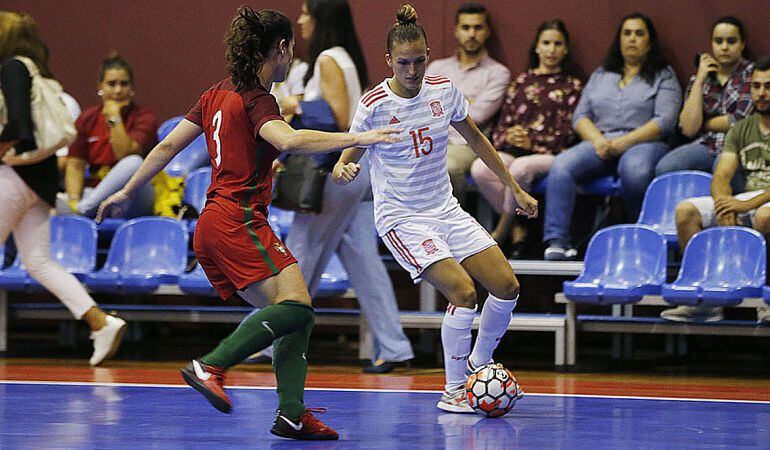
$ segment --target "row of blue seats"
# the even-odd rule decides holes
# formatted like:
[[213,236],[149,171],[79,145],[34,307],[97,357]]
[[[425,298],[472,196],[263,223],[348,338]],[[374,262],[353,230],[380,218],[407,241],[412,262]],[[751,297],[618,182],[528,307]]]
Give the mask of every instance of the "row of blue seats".
[[626,304],[638,302],[646,295],[661,295],[665,301],[674,305],[735,306],[747,298],[763,297],[770,305],[770,287],[766,285],[766,243],[764,237],[755,230],[744,227],[718,227],[702,230],[692,238],[685,249],[678,277],[671,283],[666,283],[667,259],[667,242],[663,235],[651,227],[639,224],[611,226],[595,234],[589,243],[583,270],[575,281],[564,282],[564,294],[571,301],[594,304]]
[[[186,274],[189,237],[187,228],[183,222],[163,217],[146,217],[122,221],[115,232],[103,267],[96,271],[97,237],[97,225],[92,220],[79,216],[55,216],[51,222],[51,257],[95,292],[134,294],[150,293],[158,289],[159,285],[177,284],[183,292],[196,295],[216,295],[199,265]],[[38,291],[43,289],[27,272],[17,256],[9,267],[0,270],[0,288],[12,291]],[[325,296],[342,295],[349,287],[349,281],[340,261],[335,256],[327,267],[319,284],[318,295]],[[4,261],[4,246],[0,245],[0,261]]]
[[[712,176],[708,173],[697,171],[678,171],[662,175],[654,179],[648,187],[645,194],[641,211],[637,223],[649,226],[662,234],[668,246],[674,248],[678,247],[675,219],[675,210],[677,203],[688,198],[709,195]],[[590,180],[580,185],[580,193],[601,196],[619,196],[621,189],[621,184],[619,179],[608,176]],[[538,179],[533,185],[532,192],[541,194],[547,189],[548,176]]]

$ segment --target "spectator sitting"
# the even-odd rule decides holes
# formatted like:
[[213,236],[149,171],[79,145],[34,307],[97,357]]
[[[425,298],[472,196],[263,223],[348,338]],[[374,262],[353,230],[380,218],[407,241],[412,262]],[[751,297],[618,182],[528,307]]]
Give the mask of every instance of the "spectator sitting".
[[737,18],[728,16],[718,19],[712,28],[711,45],[712,54],[704,53],[699,56],[697,70],[691,77],[686,90],[685,99],[679,119],[679,124],[682,134],[688,138],[696,138],[693,142],[676,148],[662,158],[656,166],[656,176],[676,170],[698,170],[711,173],[722,148],[726,132],[735,122],[750,115],[753,110],[749,87],[753,65],[745,57],[746,53],[745,32],[743,23]]
[[[65,179],[67,202],[57,201],[57,209],[60,213],[71,212],[95,218],[99,204],[110,195],[121,189],[141,165],[143,157],[156,141],[157,119],[153,112],[134,103],[133,71],[129,63],[115,53],[103,61],[101,68],[98,94],[103,104],[90,107],[84,111],[76,122],[77,138],[69,148]],[[152,185],[147,182],[126,217],[133,217],[152,214],[154,197]],[[87,180],[84,171],[88,163],[90,175]]]
[[[510,71],[503,65],[488,56],[485,45],[491,33],[489,13],[484,6],[478,3],[465,3],[458,8],[455,20],[455,36],[460,46],[454,56],[433,61],[427,68],[427,75],[441,75],[450,79],[459,89],[469,102],[469,115],[478,126],[484,131],[491,126],[491,121],[499,109],[504,97],[504,93],[511,79]],[[464,205],[467,185],[466,179],[476,155],[458,132],[450,127],[447,150],[447,163],[454,196]]]
[[[704,228],[715,226],[739,225],[752,227],[767,237],[770,233],[770,56],[757,61],[750,83],[750,93],[755,111],[753,115],[738,122],[730,129],[725,138],[723,150],[714,172],[711,188],[712,195],[688,199],[679,203],[676,208],[676,223],[680,249],[684,249],[691,237]],[[722,308],[698,306],[681,306],[661,312],[661,318],[682,322],[706,322],[717,321],[723,318]],[[743,169],[746,176],[746,188],[744,192],[734,195],[730,182],[738,169]],[[770,324],[770,307],[766,305],[758,309],[758,322]]]
[[[573,113],[583,87],[580,71],[570,58],[569,35],[562,20],[549,20],[540,25],[530,50],[528,70],[517,77],[510,85],[492,139],[510,173],[523,188],[528,191],[533,181],[546,175],[555,155],[573,143],[575,136],[571,125]],[[515,207],[513,194],[481,160],[477,159],[472,165],[471,173],[480,191],[501,216],[492,236],[503,249],[511,244],[510,257],[517,259],[523,257],[526,231],[514,214]]]
[[620,177],[625,216],[628,221],[636,221],[646,188],[654,176],[655,165],[669,148],[660,140],[674,129],[681,100],[681,90],[673,70],[667,63],[652,21],[644,14],[634,13],[623,18],[603,65],[592,74],[584,90],[573,117],[574,128],[584,141],[557,155],[549,171],[545,213],[544,240],[547,244],[544,257],[548,260],[570,260],[577,256],[569,235],[570,224],[578,183],[597,177],[616,174]]

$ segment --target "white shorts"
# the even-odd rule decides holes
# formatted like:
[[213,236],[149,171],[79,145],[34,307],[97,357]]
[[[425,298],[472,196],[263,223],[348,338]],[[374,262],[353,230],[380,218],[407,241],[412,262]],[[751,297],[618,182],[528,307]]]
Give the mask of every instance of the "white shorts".
[[382,237],[385,243],[400,265],[409,272],[415,283],[419,282],[422,271],[435,262],[449,258],[454,258],[459,264],[465,259],[497,244],[487,231],[471,216],[458,205],[453,208],[433,217],[415,217],[407,219],[398,223]]
[[[709,196],[691,198],[684,200],[695,206],[699,213],[702,219],[702,227],[705,228],[716,226],[717,222],[714,212],[714,198]],[[756,209],[753,209],[737,215],[737,224],[748,227],[752,227]],[[758,189],[757,191],[745,192],[734,196],[738,200],[744,201],[755,197],[766,191]],[[770,207],[770,202],[760,205],[760,208]]]

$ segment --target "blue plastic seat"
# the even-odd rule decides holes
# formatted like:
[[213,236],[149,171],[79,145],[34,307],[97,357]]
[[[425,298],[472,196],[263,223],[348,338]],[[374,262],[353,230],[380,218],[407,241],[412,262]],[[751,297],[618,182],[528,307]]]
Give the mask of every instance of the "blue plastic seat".
[[663,299],[674,305],[730,306],[741,303],[745,297],[761,297],[766,275],[766,243],[762,235],[756,231],[745,227],[717,227],[704,230],[692,237],[685,250],[679,275],[673,283],[664,285],[662,291]]
[[86,284],[94,290],[105,292],[132,293],[151,293],[162,284],[176,284],[179,276],[184,272],[187,260],[188,238],[186,227],[179,221],[162,217],[143,217],[126,221],[116,232],[109,250],[105,266],[99,271],[86,276]]
[[678,171],[665,174],[655,178],[648,187],[646,191],[638,223],[650,226],[664,236],[670,245],[677,245],[677,236],[675,220],[675,208],[678,203],[688,198],[710,195],[710,189],[712,177],[709,173],[697,171]]
[[564,295],[571,301],[594,304],[622,304],[639,302],[644,295],[659,294],[666,277],[666,243],[662,236],[650,227],[632,224],[612,226],[601,230],[595,234],[589,243],[583,269],[579,277],[573,281],[563,282]]
[[[621,184],[619,179],[609,175],[588,180],[582,183],[578,187],[578,193],[585,195],[607,196],[612,197],[620,195]],[[534,181],[531,189],[531,193],[538,194],[544,194],[547,187],[547,175]]]
[[71,215],[56,216],[51,219],[51,254],[53,259],[61,265],[69,272],[83,280],[86,274],[93,272],[96,266],[97,244],[97,226],[94,221],[81,216]]
[[197,264],[191,272],[180,275],[178,282],[180,289],[187,294],[195,295],[216,296],[218,295],[207,278],[200,264]]
[[97,230],[98,234],[104,236],[108,237],[112,237],[120,226],[124,224],[128,220],[121,218],[104,218],[101,222],[97,224]]
[[276,233],[281,239],[285,239],[290,229],[294,219],[295,211],[289,211],[270,206],[268,216],[268,220],[271,226]]
[[[71,273],[81,280],[94,270],[96,262],[97,240],[96,224],[90,219],[75,215],[53,216],[50,225],[50,250],[52,259],[58,263],[67,271]],[[11,266],[0,273],[0,287],[12,291],[27,291],[31,290],[40,291],[44,289],[26,272],[18,255]]]
[[[204,134],[202,133],[171,160],[164,170],[168,175],[176,177],[180,176],[184,176],[196,169],[205,165],[210,161],[210,158]],[[184,116],[178,116],[167,120],[161,124],[157,132],[159,141],[163,140],[184,118]]]
[[184,116],[179,116],[173,117],[165,121],[158,127],[157,134],[158,140],[161,141],[184,119]]
[[765,301],[769,306],[770,304],[770,286],[764,286],[762,290],[762,294]]
[[32,277],[26,271],[20,261],[19,253],[9,266],[0,272],[0,288],[9,291],[27,291],[33,281]]
[[350,286],[349,278],[336,252],[330,259],[321,276],[316,293],[316,296],[327,297],[343,295]]
[[207,192],[211,183],[211,177],[212,171],[211,167],[202,167],[186,175],[185,179],[184,202],[194,207],[200,215],[205,205]]

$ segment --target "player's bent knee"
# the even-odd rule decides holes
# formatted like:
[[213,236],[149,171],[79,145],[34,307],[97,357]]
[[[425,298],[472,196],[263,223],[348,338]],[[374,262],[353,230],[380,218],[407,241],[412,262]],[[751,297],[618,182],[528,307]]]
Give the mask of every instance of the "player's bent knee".
[[520,290],[520,286],[516,278],[514,276],[503,285],[489,292],[495,297],[502,300],[513,300],[517,298]]
[[464,286],[458,289],[454,289],[452,292],[447,295],[447,300],[452,304],[459,307],[468,308],[473,308],[476,303],[476,293],[475,288],[472,284],[469,286]]
[[290,295],[283,297],[276,298],[272,303],[275,304],[279,304],[288,301],[292,301],[303,304],[308,306],[312,306],[311,298],[307,294],[303,295],[299,293],[294,294],[296,295]]
[[754,220],[753,228],[757,231],[764,235],[770,234],[770,207],[762,207],[757,210],[755,215]]
[[691,202],[683,201],[678,203],[675,209],[675,222],[678,227],[691,224],[700,224],[701,218],[699,211]]

